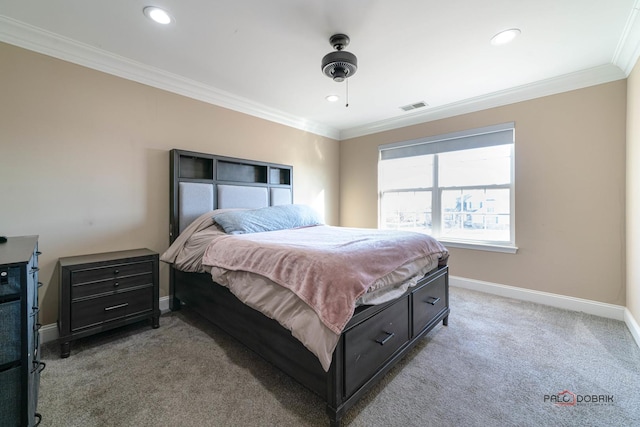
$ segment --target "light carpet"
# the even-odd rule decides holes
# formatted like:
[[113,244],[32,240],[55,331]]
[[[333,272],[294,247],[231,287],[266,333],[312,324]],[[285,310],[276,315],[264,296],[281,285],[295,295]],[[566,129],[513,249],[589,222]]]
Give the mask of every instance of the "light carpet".
[[[439,325],[344,417],[344,426],[640,426],[640,351],[623,322],[457,288],[451,288],[449,327]],[[60,360],[57,345],[44,345],[42,356],[47,365],[42,374],[38,410],[43,416],[42,426],[86,427],[93,426],[328,426],[328,420],[322,400],[212,325],[186,310],[161,316],[159,330],[142,323],[73,342],[70,358]],[[571,397],[575,405],[560,405],[550,400],[559,395],[561,400]]]

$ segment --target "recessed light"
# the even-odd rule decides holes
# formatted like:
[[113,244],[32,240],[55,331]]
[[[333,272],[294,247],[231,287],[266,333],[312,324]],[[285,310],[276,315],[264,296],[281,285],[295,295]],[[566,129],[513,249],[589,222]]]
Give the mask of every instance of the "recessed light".
[[502,31],[492,37],[491,44],[496,45],[502,45],[510,42],[521,33],[520,29],[513,28],[506,30]]
[[158,23],[166,25],[174,21],[170,14],[166,11],[160,8],[152,6],[148,6],[143,9],[143,13],[149,18]]
[[329,95],[325,97],[326,100],[330,102],[335,102],[339,100],[339,96],[337,95]]

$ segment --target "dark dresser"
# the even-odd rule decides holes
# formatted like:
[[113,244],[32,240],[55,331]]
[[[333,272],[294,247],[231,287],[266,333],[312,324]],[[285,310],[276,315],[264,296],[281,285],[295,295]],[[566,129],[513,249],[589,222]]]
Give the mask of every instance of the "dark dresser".
[[8,237],[7,242],[0,244],[0,426],[38,426],[42,417],[36,412],[40,374],[46,365],[40,361],[39,343],[38,302],[38,237],[34,236]]
[[97,333],[143,320],[150,320],[152,327],[157,328],[159,324],[159,254],[147,249],[130,250],[60,258],[59,263],[60,279],[59,314],[58,323],[61,358],[70,356],[70,345],[71,341]]

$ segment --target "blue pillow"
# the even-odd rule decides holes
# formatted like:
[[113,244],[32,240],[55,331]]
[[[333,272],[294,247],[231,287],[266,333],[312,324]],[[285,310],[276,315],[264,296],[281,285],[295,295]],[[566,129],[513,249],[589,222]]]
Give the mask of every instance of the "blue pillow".
[[315,210],[308,206],[304,205],[290,204],[292,205],[281,205],[251,210],[247,210],[229,211],[213,215],[213,220],[221,226],[227,234],[241,234],[271,231],[294,228],[317,225],[322,224]]

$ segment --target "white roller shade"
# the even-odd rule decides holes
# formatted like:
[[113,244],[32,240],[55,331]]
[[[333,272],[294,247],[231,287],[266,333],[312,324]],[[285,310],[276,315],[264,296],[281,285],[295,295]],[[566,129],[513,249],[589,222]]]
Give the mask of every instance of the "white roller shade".
[[379,146],[380,156],[380,160],[384,160],[425,155],[439,153],[492,146],[509,144],[513,144],[515,139],[514,130],[514,122],[487,127],[424,138],[396,143],[386,144]]

